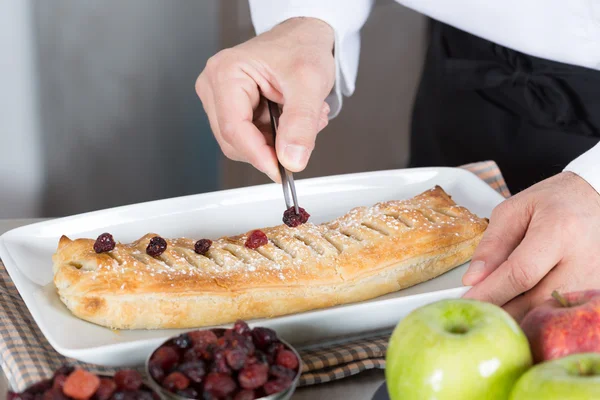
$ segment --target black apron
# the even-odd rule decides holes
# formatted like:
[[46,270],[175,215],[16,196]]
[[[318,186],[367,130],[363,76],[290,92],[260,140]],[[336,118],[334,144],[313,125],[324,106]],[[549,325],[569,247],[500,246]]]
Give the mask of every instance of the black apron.
[[559,172],[571,161],[598,143],[600,139],[600,71],[546,60],[526,55],[469,34],[437,21],[431,21],[431,39],[419,88],[415,99],[411,129],[411,155],[410,166],[454,166],[482,160],[493,160],[497,162],[511,191],[515,193]]

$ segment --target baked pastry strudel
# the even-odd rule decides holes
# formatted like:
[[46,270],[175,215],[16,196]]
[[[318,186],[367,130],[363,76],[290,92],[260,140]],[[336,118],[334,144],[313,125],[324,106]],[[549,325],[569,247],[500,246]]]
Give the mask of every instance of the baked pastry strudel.
[[[237,319],[250,319],[279,316],[370,299],[429,280],[469,260],[489,223],[456,204],[439,186],[411,199],[378,203],[374,206],[357,208],[331,222],[319,225],[307,223],[292,228],[284,224],[237,236],[197,242],[188,238],[165,239],[149,234],[130,244],[113,244],[107,249],[93,250],[99,244],[92,239],[71,240],[63,235],[54,256],[54,281],[61,299],[76,317],[107,327],[122,329],[190,328],[233,322]],[[246,244],[260,232],[257,248]]]

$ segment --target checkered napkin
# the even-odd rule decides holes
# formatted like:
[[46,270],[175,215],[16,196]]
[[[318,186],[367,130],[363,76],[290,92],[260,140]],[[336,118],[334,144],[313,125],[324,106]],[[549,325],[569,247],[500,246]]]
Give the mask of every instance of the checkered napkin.
[[[0,260],[0,365],[13,389],[20,391],[41,379],[51,376],[52,372],[64,363],[68,363],[81,366],[91,371],[112,374],[114,370],[95,365],[84,364],[61,356],[51,347],[33,319]],[[390,331],[377,333],[365,338],[344,341],[318,347],[311,347],[300,351],[303,364],[303,372],[299,384],[301,386],[311,385],[339,379],[353,375],[365,370],[385,367],[385,354]],[[498,167],[492,160],[467,165],[462,167],[474,173],[506,198],[510,194]]]

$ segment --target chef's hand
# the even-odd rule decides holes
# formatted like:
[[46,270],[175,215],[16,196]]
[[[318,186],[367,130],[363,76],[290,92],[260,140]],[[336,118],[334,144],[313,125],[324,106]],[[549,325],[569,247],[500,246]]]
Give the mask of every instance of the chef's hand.
[[519,321],[527,311],[551,297],[552,290],[573,291],[600,288],[600,195],[582,178],[570,172],[564,172],[536,184],[505,201],[494,209],[487,229],[480,244],[476,250],[471,265],[463,278],[464,285],[474,285],[464,296],[490,302],[502,306]]
[[334,34],[331,26],[317,19],[309,18],[293,18],[254,38],[233,48],[224,50],[211,57],[196,82],[196,91],[202,102],[214,134],[224,154],[232,160],[248,162],[275,181],[280,179],[272,137],[268,109],[265,101],[260,101],[260,94],[283,106],[275,148],[281,162],[289,171],[298,172],[305,168],[314,145],[317,133],[328,124],[329,105],[324,101],[334,85],[335,71],[333,54]]

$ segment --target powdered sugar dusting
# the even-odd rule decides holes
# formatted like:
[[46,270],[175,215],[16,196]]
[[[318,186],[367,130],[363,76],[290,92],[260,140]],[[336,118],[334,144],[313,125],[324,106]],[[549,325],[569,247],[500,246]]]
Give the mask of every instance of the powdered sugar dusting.
[[341,217],[326,224],[318,225],[309,222],[294,228],[282,225],[264,230],[270,242],[256,249],[248,249],[244,245],[248,235],[216,239],[207,253],[203,256],[194,252],[194,240],[183,238],[169,241],[166,251],[158,257],[149,257],[143,250],[148,243],[143,239],[130,245],[119,245],[123,253],[118,262],[103,265],[104,268],[115,269],[124,274],[131,270],[137,276],[161,277],[167,280],[189,277],[205,280],[231,279],[244,280],[260,276],[285,282],[292,276],[319,262],[336,265],[336,258],[348,251],[372,245],[378,241],[410,234],[414,231],[426,231],[434,234],[441,229],[458,237],[462,234],[451,230],[461,224],[480,224],[479,220],[465,209],[457,206],[440,205],[435,196],[419,196],[410,200],[399,200],[378,203],[371,207],[356,207]]

